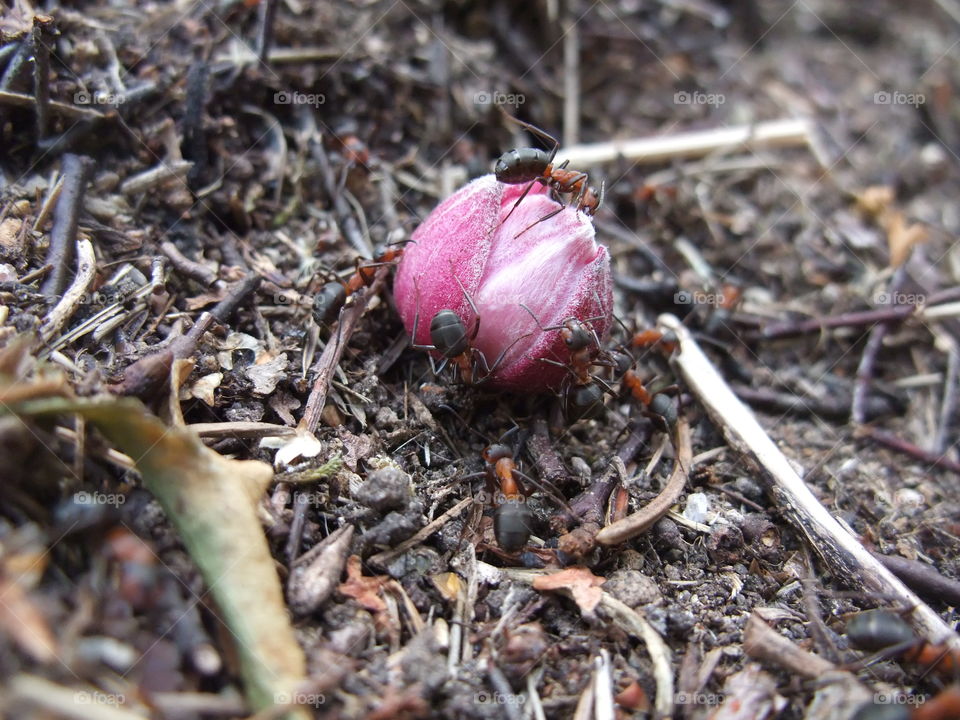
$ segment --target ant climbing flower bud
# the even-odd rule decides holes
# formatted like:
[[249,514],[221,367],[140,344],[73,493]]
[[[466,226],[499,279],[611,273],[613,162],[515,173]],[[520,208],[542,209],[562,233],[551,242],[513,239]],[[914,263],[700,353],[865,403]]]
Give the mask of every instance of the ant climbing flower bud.
[[394,290],[398,310],[415,345],[431,345],[431,321],[441,310],[451,310],[461,319],[469,339],[479,314],[479,330],[468,346],[481,357],[471,380],[499,388],[536,393],[556,389],[570,373],[570,352],[559,330],[570,317],[589,324],[601,342],[612,322],[612,282],[607,249],[597,244],[591,218],[569,206],[555,213],[559,206],[542,185],[536,184],[511,213],[525,187],[498,182],[492,174],[471,182],[439,205],[414,233],[397,271]]

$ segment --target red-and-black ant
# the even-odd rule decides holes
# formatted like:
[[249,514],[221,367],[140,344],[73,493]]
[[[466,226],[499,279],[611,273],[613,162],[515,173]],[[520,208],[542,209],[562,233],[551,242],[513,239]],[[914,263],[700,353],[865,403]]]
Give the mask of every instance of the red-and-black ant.
[[337,316],[349,296],[372,284],[377,271],[381,266],[397,264],[401,259],[404,249],[404,245],[390,246],[373,261],[365,263],[358,259],[356,271],[344,282],[335,281],[324,284],[314,297],[313,306],[313,317],[319,325],[329,325]]
[[[495,164],[494,173],[498,181],[507,184],[528,184],[504,219],[509,217],[535,184],[539,182],[551,190],[555,196],[570,195],[576,210],[592,216],[602,205],[604,194],[603,182],[598,192],[587,184],[588,173],[566,169],[568,160],[555,167],[553,161],[559,148],[559,141],[536,126],[511,117],[510,119],[537,136],[553,145],[550,151],[531,147],[511,149],[503,154]],[[559,207],[518,233],[517,237],[536,225],[558,214],[565,207],[562,203]]]
[[494,534],[497,542],[501,549],[509,553],[514,553],[525,547],[532,533],[531,527],[533,520],[532,513],[527,505],[525,495],[516,477],[517,469],[512,450],[509,446],[501,444],[493,444],[484,449],[482,456],[487,466],[488,485],[495,500],[494,523]]
[[848,638],[853,646],[862,650],[880,653],[882,657],[891,658],[895,657],[905,661],[917,664],[930,671],[943,675],[956,674],[960,667],[960,653],[945,644],[930,643],[918,637],[910,626],[896,613],[882,608],[861,613],[851,619],[846,628]]
[[[882,608],[861,613],[849,621],[846,629],[851,645],[861,650],[875,652],[874,656],[858,665],[863,666],[878,658],[897,658],[923,667],[926,672],[956,676],[960,665],[960,653],[945,644],[930,643],[917,636],[909,625],[896,613]],[[876,704],[871,702],[861,706],[853,716],[854,720],[874,720],[879,717],[885,720],[955,720],[960,717],[960,686],[954,682],[929,699],[917,704]]]
[[604,381],[593,376],[590,369],[595,366],[616,367],[616,360],[601,348],[601,342],[591,323],[600,317],[581,320],[574,317],[568,318],[560,325],[544,327],[529,307],[521,304],[534,320],[540,330],[544,332],[558,330],[569,353],[566,363],[551,358],[539,358],[542,362],[568,369],[568,374],[562,382],[560,390],[565,416],[572,421],[597,417],[602,410],[603,393],[613,391]]
[[487,485],[495,506],[494,515],[494,535],[500,549],[507,553],[516,553],[526,547],[532,533],[533,514],[528,505],[526,494],[518,476],[535,485],[549,496],[560,506],[572,515],[572,511],[556,490],[552,490],[520,472],[514,457],[513,448],[503,443],[502,437],[500,442],[494,443],[485,448],[482,455],[486,468]]
[[491,377],[513,345],[529,335],[528,333],[515,339],[500,352],[493,364],[489,365],[484,354],[472,345],[479,332],[480,326],[480,314],[472,298],[455,273],[454,279],[460,287],[473,312],[475,319],[472,329],[468,332],[464,321],[453,309],[441,309],[433,316],[430,326],[431,345],[415,344],[419,323],[419,289],[415,279],[415,289],[417,293],[417,305],[412,336],[414,349],[437,352],[444,357],[440,366],[433,368],[435,374],[440,374],[449,362],[457,368],[460,380],[466,385],[477,385]]

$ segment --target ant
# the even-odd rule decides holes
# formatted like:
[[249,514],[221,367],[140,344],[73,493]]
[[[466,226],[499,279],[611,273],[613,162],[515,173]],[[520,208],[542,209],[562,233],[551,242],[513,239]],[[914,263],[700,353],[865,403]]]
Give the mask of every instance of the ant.
[[313,315],[318,324],[329,325],[346,302],[347,297],[372,284],[374,280],[376,271],[379,267],[389,264],[397,264],[401,258],[405,247],[401,245],[388,247],[381,255],[371,262],[362,264],[357,259],[357,268],[344,284],[338,281],[329,282],[323,285],[315,296],[313,306]]
[[536,485],[569,513],[574,514],[565,501],[560,497],[559,492],[546,487],[520,472],[515,461],[513,448],[503,443],[502,438],[499,442],[487,446],[481,454],[486,466],[486,475],[489,488],[496,507],[494,513],[494,535],[500,549],[507,553],[517,553],[526,546],[532,533],[533,514],[528,505],[523,487],[516,476],[524,477],[529,483]]
[[632,369],[628,369],[623,373],[622,382],[634,399],[644,407],[643,414],[649,418],[662,430],[666,432],[675,425],[678,419],[678,412],[675,404],[668,396],[679,389],[676,385],[669,386],[651,391],[643,382],[638,374]]
[[883,657],[899,657],[905,661],[914,663],[941,674],[955,673],[960,667],[960,653],[943,644],[935,644],[927,642],[916,635],[911,627],[896,613],[882,609],[875,609],[858,614],[847,625],[847,634],[852,644],[860,650],[879,651]]
[[[955,674],[960,666],[960,654],[946,645],[930,643],[918,637],[910,626],[896,613],[881,608],[857,614],[848,624],[846,630],[851,644],[858,649],[877,652],[881,657],[897,657],[941,674]],[[879,706],[869,702],[860,707],[852,718],[856,720],[871,720],[882,716],[888,720],[950,720],[960,717],[960,687],[955,683],[944,688],[936,695],[916,707],[911,708],[901,704]]]
[[514,553],[525,547],[531,535],[532,513],[527,505],[523,491],[514,474],[518,472],[512,449],[508,445],[492,444],[484,449],[482,456],[487,466],[487,475],[493,496],[497,501],[494,516],[494,534],[497,542],[501,549],[508,553]]
[[[549,151],[537,148],[515,148],[504,153],[495,164],[494,171],[497,181],[507,184],[528,184],[505,218],[504,223],[537,182],[547,187],[556,195],[571,195],[576,209],[590,216],[594,215],[602,204],[604,196],[604,183],[598,192],[587,184],[588,173],[566,169],[568,160],[555,167],[553,162],[559,147],[559,141],[538,127],[515,118],[507,116],[527,130],[550,143],[553,147]],[[535,225],[548,219],[562,211],[564,204],[518,233],[517,238]]]
[[[455,273],[454,278],[460,287],[474,314],[475,318],[472,330],[468,333],[466,324],[453,309],[441,309],[433,316],[430,326],[431,345],[416,344],[419,321],[419,290],[415,280],[415,285],[418,295],[412,336],[414,349],[438,352],[444,357],[439,368],[433,367],[435,375],[441,373],[450,362],[458,369],[461,381],[468,385],[478,385],[491,377],[513,345],[530,334],[521,335],[501,351],[492,365],[489,365],[484,354],[472,345],[479,332],[480,326],[480,314],[472,298]],[[482,365],[483,377],[479,372]]]
[[521,303],[521,307],[529,313],[541,331],[559,330],[565,345],[569,352],[569,357],[566,364],[547,358],[540,358],[540,361],[567,369],[569,374],[565,377],[559,393],[563,399],[564,414],[575,422],[580,419],[596,417],[602,405],[604,392],[612,392],[611,388],[603,381],[593,376],[590,371],[591,366],[616,367],[616,361],[611,354],[601,350],[601,342],[591,322],[601,317],[583,320],[573,317],[568,318],[560,325],[544,327],[531,309]]

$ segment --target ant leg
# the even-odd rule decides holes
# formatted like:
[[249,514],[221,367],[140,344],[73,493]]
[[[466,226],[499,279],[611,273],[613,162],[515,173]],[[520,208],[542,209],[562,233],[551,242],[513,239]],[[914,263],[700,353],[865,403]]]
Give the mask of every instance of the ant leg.
[[588,214],[592,216],[603,204],[605,196],[605,180],[602,180],[601,182],[597,204]]
[[[416,297],[414,325],[411,340],[411,347],[414,349],[430,351],[435,351],[436,347],[432,345],[420,345],[416,343],[416,339],[418,332],[419,316],[420,312],[418,280],[415,276],[414,281]],[[433,368],[433,359],[430,355],[431,365]]]
[[523,230],[515,236],[515,239],[518,238],[533,227],[538,224],[545,221],[561,212],[565,206],[561,205],[561,206],[541,218]]
[[479,331],[480,325],[480,313],[471,296],[457,276],[454,270],[452,260],[451,261],[451,271],[455,280],[461,289],[475,315],[475,321],[473,329],[468,339],[468,343],[472,343],[475,339]]
[[538,178],[531,181],[526,187],[523,192],[514,204],[511,209],[503,220],[501,224],[506,222],[506,221],[512,214],[516,208],[529,192],[535,183],[542,181]]
[[548,161],[551,162],[555,156],[560,144],[557,139],[545,131],[531,124],[514,117],[503,111],[502,107],[498,106],[504,116],[540,138],[547,141],[553,146]]
[[527,333],[518,337],[499,353],[492,366],[488,365],[487,361],[483,353],[479,350],[475,350],[475,354],[483,365],[484,377],[478,380],[473,384],[478,385],[490,378],[499,366],[510,349],[518,342],[530,336],[533,333]]

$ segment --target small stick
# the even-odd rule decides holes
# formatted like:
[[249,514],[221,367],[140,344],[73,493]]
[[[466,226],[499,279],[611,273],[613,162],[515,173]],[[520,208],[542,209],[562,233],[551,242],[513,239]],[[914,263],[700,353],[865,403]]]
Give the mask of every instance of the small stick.
[[346,308],[341,313],[338,330],[327,344],[316,365],[317,373],[298,428],[312,434],[316,431],[325,402],[331,380],[344,350],[356,325],[363,314],[370,299],[380,291],[390,270],[388,265],[377,270],[374,281],[363,293],[356,293],[351,297],[358,298],[352,307]]
[[922,562],[901,557],[884,555],[874,552],[873,555],[886,567],[910,587],[921,595],[954,606],[960,605],[960,581],[943,576],[933,567]]
[[783,119],[756,124],[638,139],[571,146],[558,152],[555,160],[558,164],[566,160],[574,167],[604,164],[612,162],[620,158],[640,164],[657,164],[680,158],[702,157],[720,150],[726,151],[777,147],[806,146],[810,145],[813,126],[810,121],[803,119]]
[[861,437],[867,437],[897,452],[907,455],[927,464],[931,467],[937,467],[960,475],[960,463],[946,456],[929,452],[910,442],[893,434],[868,425],[857,428],[856,434]]
[[[70,120],[78,121],[83,120],[96,121],[104,119],[105,115],[93,109],[84,108],[57,101],[48,101],[47,106],[49,111]],[[4,90],[0,90],[0,105],[25,108],[36,108],[37,100],[31,95]]]
[[358,253],[365,257],[374,257],[373,249],[364,237],[360,229],[359,224],[348,202],[340,191],[327,154],[323,146],[322,139],[311,143],[313,156],[317,161],[324,188],[332,204],[339,224],[345,237]]
[[947,449],[947,443],[950,432],[950,422],[956,408],[956,394],[958,379],[960,372],[960,352],[952,338],[948,340],[947,359],[947,365],[943,388],[942,399],[937,430],[931,450],[934,454],[943,455]]
[[91,158],[73,154],[65,154],[62,161],[63,187],[55,207],[47,260],[54,268],[41,285],[41,292],[49,297],[61,295],[68,283],[68,276],[77,244],[78,221],[84,194],[95,165]]
[[175,244],[169,241],[161,243],[161,251],[166,255],[174,269],[184,276],[195,280],[205,287],[211,287],[218,279],[217,272],[211,268],[198,262],[191,260],[182,254]]
[[551,443],[547,423],[541,416],[533,421],[533,433],[526,443],[526,447],[533,459],[540,477],[553,484],[557,484],[566,480],[569,474],[560,455]]
[[676,456],[672,473],[667,483],[655,499],[635,513],[604,528],[597,534],[596,541],[600,544],[610,546],[626,541],[646,531],[662,517],[678,499],[686,483],[688,474],[692,468],[692,450],[689,427],[684,420],[679,419],[674,430],[674,445]]
[[47,15],[35,15],[33,19],[32,43],[35,66],[34,71],[34,95],[36,99],[35,109],[38,141],[43,139],[47,132],[49,103],[50,99],[49,77],[50,73],[49,50],[46,40],[54,35],[56,31],[53,18]]
[[209,65],[201,60],[193,64],[188,72],[186,80],[186,94],[184,102],[185,107],[182,126],[183,139],[181,149],[184,159],[194,162],[187,175],[189,187],[196,188],[201,184],[208,165],[208,147],[203,125],[204,110],[208,91]]
[[[876,325],[871,329],[856,373],[851,408],[851,419],[854,424],[861,425],[867,421],[867,399],[874,372],[874,367],[884,339],[894,323],[886,322]],[[890,298],[896,296],[906,277],[906,263],[898,267],[888,285]]]
[[580,42],[578,24],[568,3],[565,8],[561,22],[563,35],[564,69],[563,144],[567,146],[572,146],[578,141],[580,129],[580,103],[581,99],[579,63],[580,59]]
[[60,330],[74,313],[94,279],[96,271],[96,258],[92,244],[89,240],[81,239],[77,244],[77,271],[73,282],[56,305],[48,314],[39,328],[39,335],[44,343],[49,342]]
[[770,627],[754,610],[746,623],[743,643],[745,652],[752,658],[765,661],[807,678],[815,679],[824,673],[838,669],[831,662],[802,649]]
[[679,319],[671,315],[661,315],[658,324],[661,330],[675,333],[680,347],[672,362],[690,390],[694,394],[734,449],[755,460],[770,481],[771,494],[793,524],[807,537],[808,541],[838,576],[850,583],[890,598],[899,605],[912,608],[912,620],[919,633],[933,643],[949,642],[951,646],[960,649],[960,639],[938,615],[870,554],[827,510],[816,498],[761,426],[752,412],[737,398]]
[[258,58],[262,64],[268,64],[269,60],[270,51],[273,39],[273,31],[277,8],[277,0],[265,0],[261,3],[260,12],[260,26],[257,45],[258,49]]
[[126,195],[134,195],[145,192],[168,180],[176,178],[181,179],[187,176],[193,166],[193,162],[181,160],[168,163],[163,163],[124,180],[120,187],[121,192]]
[[384,551],[370,557],[367,562],[372,565],[383,567],[391,560],[411,548],[421,543],[437,530],[459,514],[474,501],[472,497],[467,497],[445,512],[412,536],[395,547]]

